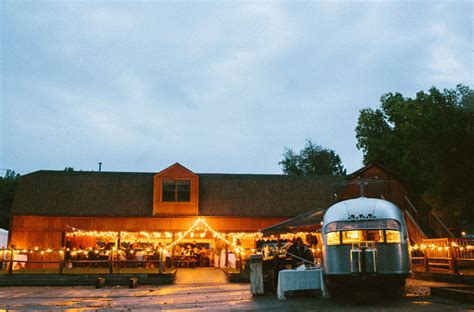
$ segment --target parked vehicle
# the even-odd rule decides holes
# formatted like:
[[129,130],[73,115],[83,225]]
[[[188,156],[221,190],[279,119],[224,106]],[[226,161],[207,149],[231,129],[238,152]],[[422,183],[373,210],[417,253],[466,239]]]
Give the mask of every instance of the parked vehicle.
[[324,216],[322,229],[324,269],[327,282],[330,287],[355,283],[376,284],[381,282],[388,286],[401,287],[405,284],[405,280],[410,273],[409,242],[407,228],[401,210],[394,204],[385,200],[361,197],[356,199],[352,199],[339,202],[330,207]]

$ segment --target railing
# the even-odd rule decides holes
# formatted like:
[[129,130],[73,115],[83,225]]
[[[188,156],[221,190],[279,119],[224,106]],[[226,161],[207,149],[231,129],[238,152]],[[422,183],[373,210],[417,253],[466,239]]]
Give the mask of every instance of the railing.
[[474,239],[460,238],[440,238],[436,239],[425,239],[419,244],[410,247],[411,251],[412,264],[422,264],[425,271],[429,271],[433,268],[444,268],[454,273],[459,273],[459,269],[464,268],[470,268],[474,267]]
[[406,210],[405,213],[405,220],[407,225],[409,237],[410,237],[410,240],[416,244],[421,243],[424,239],[428,238],[424,232],[420,227],[413,217],[410,213],[410,212]]
[[419,222],[419,213],[418,211],[410,200],[406,195],[404,195],[404,199],[406,203],[407,204],[411,214],[417,222],[418,220]]
[[118,273],[162,273],[175,264],[168,258],[164,258],[163,261],[160,253],[142,259],[132,260],[120,258],[119,254],[113,250],[107,251],[106,255],[102,257],[94,259],[75,258],[65,257],[68,253],[62,249],[58,250],[36,251],[17,250],[11,248],[9,249],[0,249],[0,270],[7,274],[20,273],[41,273],[64,274],[92,274],[96,273],[101,274],[107,273],[111,274]]

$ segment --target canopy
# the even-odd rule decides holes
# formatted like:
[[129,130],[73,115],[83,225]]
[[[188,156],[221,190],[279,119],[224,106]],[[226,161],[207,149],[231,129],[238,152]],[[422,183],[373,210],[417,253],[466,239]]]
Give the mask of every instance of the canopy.
[[268,236],[282,234],[286,233],[309,232],[313,232],[319,230],[321,227],[321,223],[326,210],[322,209],[317,209],[295,217],[282,222],[264,229],[260,230],[264,236]]

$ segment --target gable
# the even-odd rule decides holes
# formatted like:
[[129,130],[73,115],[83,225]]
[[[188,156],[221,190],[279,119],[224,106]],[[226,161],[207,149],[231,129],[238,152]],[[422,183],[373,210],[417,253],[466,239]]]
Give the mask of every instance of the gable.
[[[153,182],[153,215],[163,215],[186,216],[198,215],[199,211],[199,177],[194,173],[180,164],[176,162],[175,164],[165,169],[154,175]],[[189,198],[183,201],[179,201],[179,183],[189,183]],[[171,196],[167,197],[166,186],[171,184],[170,183],[174,185],[174,192],[171,192]]]

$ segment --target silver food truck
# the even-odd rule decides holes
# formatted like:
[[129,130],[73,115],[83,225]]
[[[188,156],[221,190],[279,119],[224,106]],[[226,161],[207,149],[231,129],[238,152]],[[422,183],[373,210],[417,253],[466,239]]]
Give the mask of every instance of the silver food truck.
[[339,202],[330,207],[324,215],[322,228],[324,271],[329,288],[356,283],[375,284],[382,281],[384,285],[399,288],[404,286],[406,277],[410,274],[409,242],[406,225],[401,210],[391,202],[379,199],[361,197],[356,199],[352,199]]

